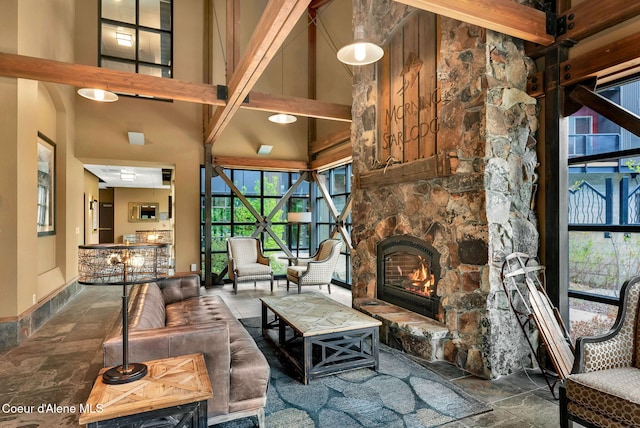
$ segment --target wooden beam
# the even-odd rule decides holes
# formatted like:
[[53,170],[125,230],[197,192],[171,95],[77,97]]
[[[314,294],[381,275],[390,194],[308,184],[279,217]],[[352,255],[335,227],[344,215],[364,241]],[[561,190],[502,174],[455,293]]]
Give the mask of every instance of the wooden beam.
[[584,1],[567,10],[563,16],[566,17],[566,33],[557,37],[557,42],[569,41],[577,42],[636,16],[640,15],[640,2],[636,1],[622,0],[607,0],[605,1]]
[[408,5],[440,15],[445,16],[535,43],[547,46],[554,44],[554,36],[546,34],[546,14],[539,10],[517,3],[511,0],[395,0],[394,1]]
[[350,144],[349,146],[341,148],[341,149],[324,154],[312,160],[310,165],[312,170],[324,170],[347,163],[352,160],[353,150]]
[[227,104],[222,108],[218,108],[214,114],[211,126],[207,128],[205,135],[205,144],[212,144],[220,135],[264,71],[271,60],[299,19],[306,11],[310,0],[269,0],[245,51],[233,75],[229,80]]
[[562,86],[568,86],[579,82],[590,77],[597,77],[608,76],[634,67],[640,65],[640,59],[638,56],[638,46],[640,43],[640,33],[636,33],[607,45],[563,62],[560,69],[560,81]]
[[[347,141],[348,140],[350,144],[351,130],[352,129],[349,128],[330,134],[325,138],[321,140],[315,141],[311,143],[311,147],[310,152],[313,155],[325,150],[327,150]],[[351,144],[348,145],[351,147]]]
[[249,93],[249,102],[241,105],[241,107],[254,110],[271,111],[322,119],[328,119],[336,121],[351,122],[351,105],[329,103],[321,101],[303,98],[282,96],[253,92]]
[[279,171],[305,171],[310,169],[308,163],[303,161],[266,159],[258,158],[250,158],[223,156],[217,156],[213,155],[213,164],[216,165],[229,168],[248,169],[274,170]]
[[[217,85],[188,82],[85,65],[73,64],[51,60],[5,53],[0,53],[0,76],[28,79],[70,85],[78,87],[90,87],[124,93],[131,93],[180,101],[220,106],[225,105],[225,101],[217,98]],[[351,106],[293,97],[277,96],[250,91],[249,97],[251,101],[240,106],[243,108],[262,111],[285,112],[297,115],[347,122],[351,122]]]
[[217,86],[208,84],[187,82],[177,80],[102,68],[93,66],[74,64],[51,60],[19,55],[4,53],[0,53],[0,76],[11,77],[65,84],[80,87],[89,87],[123,93],[127,93],[205,104],[224,105],[226,101],[217,99]]
[[617,104],[579,84],[569,95],[574,100],[586,106],[610,120],[625,129],[631,132],[637,136],[640,136],[640,116],[623,108]]

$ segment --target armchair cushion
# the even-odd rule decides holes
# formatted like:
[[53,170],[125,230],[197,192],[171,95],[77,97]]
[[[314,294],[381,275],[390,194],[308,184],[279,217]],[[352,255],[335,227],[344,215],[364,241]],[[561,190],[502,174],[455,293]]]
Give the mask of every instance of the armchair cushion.
[[270,275],[272,271],[271,266],[258,263],[245,263],[246,264],[237,265],[236,271],[239,277],[261,275]]
[[607,419],[615,420],[633,426],[640,426],[640,370],[633,367],[614,368],[594,372],[570,375],[566,383],[566,393],[570,403],[569,410],[573,415],[574,411],[580,412],[582,408],[603,416]]

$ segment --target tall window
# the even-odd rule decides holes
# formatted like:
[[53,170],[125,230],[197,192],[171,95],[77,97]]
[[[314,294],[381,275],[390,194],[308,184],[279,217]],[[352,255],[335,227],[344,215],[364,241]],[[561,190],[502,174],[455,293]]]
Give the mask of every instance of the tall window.
[[100,7],[101,12],[99,58],[101,67],[161,77],[171,78],[173,65],[172,56],[172,0],[100,0]]
[[[226,239],[232,236],[252,236],[257,229],[255,212],[263,218],[271,216],[270,228],[278,238],[290,249],[294,249],[297,244],[297,230],[292,230],[292,225],[287,222],[287,211],[307,211],[309,207],[309,182],[303,181],[283,206],[276,210],[278,203],[289,189],[298,180],[300,173],[225,169],[224,173],[241,193],[236,195],[228,184],[219,176],[212,178],[212,272],[220,274],[227,266]],[[271,259],[271,265],[275,274],[285,274],[287,263],[284,253],[270,233],[262,232],[258,237],[262,241],[264,254]],[[204,168],[201,168],[201,250],[202,270],[204,271],[205,250],[204,239],[205,202],[204,185]],[[309,250],[309,238],[307,226],[301,232],[301,254]]]
[[[640,274],[640,176],[640,157],[621,157],[615,153],[640,148],[640,138],[587,107],[583,107],[568,119],[569,141],[569,193],[568,197],[569,239],[569,281],[570,329],[573,337],[596,334],[607,331],[615,320],[621,285],[632,276]],[[640,113],[638,102],[640,91],[640,81],[599,90],[600,95],[630,111]]]
[[[327,188],[338,214],[342,213],[347,203],[351,190],[351,165],[349,164],[326,171],[320,174],[324,178]],[[317,243],[329,237],[337,220],[332,215],[328,204],[317,189],[314,189],[315,209],[315,223],[316,227],[314,232]],[[348,246],[343,243],[341,250],[341,255],[334,273],[334,280],[346,286],[351,283],[350,255]],[[350,214],[343,219],[345,229],[350,235],[351,231],[351,216]],[[340,238],[340,234],[336,237]]]

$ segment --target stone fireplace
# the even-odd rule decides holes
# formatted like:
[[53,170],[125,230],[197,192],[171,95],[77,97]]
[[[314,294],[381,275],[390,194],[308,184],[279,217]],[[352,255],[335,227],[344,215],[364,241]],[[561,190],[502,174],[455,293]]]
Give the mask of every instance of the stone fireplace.
[[392,236],[381,241],[377,247],[377,287],[376,294],[378,299],[397,305],[433,319],[438,319],[440,300],[436,292],[437,283],[440,277],[440,254],[426,242],[411,236]]
[[[404,117],[404,122],[385,135],[380,128],[379,79],[395,79],[381,74],[375,66],[354,67],[352,142],[353,146],[352,235],[353,306],[382,319],[381,341],[424,358],[444,359],[476,375],[493,379],[535,363],[504,294],[499,272],[505,256],[517,250],[534,256],[538,254],[538,232],[534,207],[537,163],[535,134],[538,125],[536,100],[525,93],[528,74],[535,72],[535,64],[525,56],[522,41],[448,18],[438,17],[436,26],[420,19],[419,31],[427,27],[438,31],[439,48],[431,60],[423,52],[422,42],[437,38],[407,35],[399,45],[412,46],[417,55],[402,54],[398,71],[407,86],[422,78],[415,78],[414,70],[432,70],[438,89],[419,94],[411,101],[393,101],[406,86],[389,88],[393,111],[387,117],[395,122]],[[418,14],[426,13],[398,3],[381,0],[354,0],[354,25],[364,25],[373,41],[385,46]],[[429,133],[434,140],[433,151],[418,149],[396,163],[398,142],[407,147],[414,142],[407,139]],[[427,310],[408,308],[389,294],[408,297]],[[435,119],[422,114],[424,105],[437,106]],[[424,277],[412,280],[416,271]],[[406,117],[416,121],[408,125]]]

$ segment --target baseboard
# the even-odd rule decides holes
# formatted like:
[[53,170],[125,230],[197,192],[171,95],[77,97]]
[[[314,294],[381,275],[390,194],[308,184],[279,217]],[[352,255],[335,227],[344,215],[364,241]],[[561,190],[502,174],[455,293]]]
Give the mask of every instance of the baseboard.
[[44,300],[39,302],[36,308],[31,308],[18,316],[16,320],[0,322],[0,350],[10,348],[18,345],[33,334],[40,327],[45,323],[63,307],[81,290],[83,286],[79,285],[77,281],[73,282],[61,288],[56,292],[51,294]]

